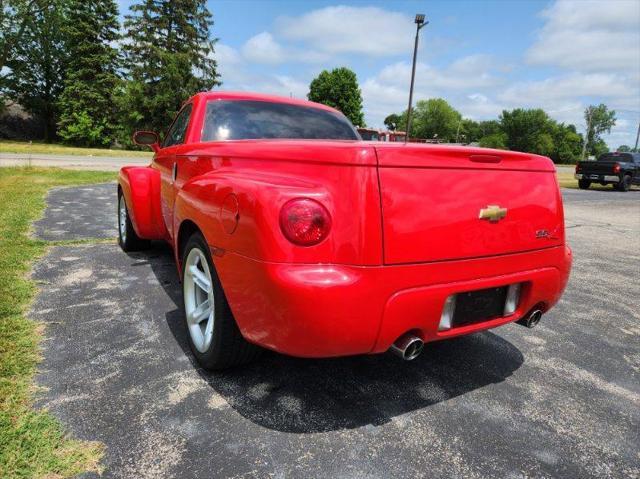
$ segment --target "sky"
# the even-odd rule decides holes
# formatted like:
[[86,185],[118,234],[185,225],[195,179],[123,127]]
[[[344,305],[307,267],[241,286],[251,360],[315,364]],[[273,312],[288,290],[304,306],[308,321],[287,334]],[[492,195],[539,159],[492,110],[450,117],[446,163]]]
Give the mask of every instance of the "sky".
[[[429,23],[420,33],[414,100],[443,97],[466,117],[478,120],[497,118],[503,109],[541,107],[557,120],[575,124],[579,131],[585,130],[584,109],[588,104],[604,103],[617,111],[618,123],[605,139],[612,149],[622,144],[634,145],[640,117],[640,0],[398,1],[330,1],[208,0],[207,4],[214,17],[213,35],[217,38],[215,53],[224,90],[247,90],[305,98],[310,81],[324,69],[346,66],[356,72],[362,92],[366,124],[373,127],[382,127],[386,115],[407,109],[415,26],[413,20],[416,13],[424,13]],[[125,14],[131,0],[120,0],[121,14]]]

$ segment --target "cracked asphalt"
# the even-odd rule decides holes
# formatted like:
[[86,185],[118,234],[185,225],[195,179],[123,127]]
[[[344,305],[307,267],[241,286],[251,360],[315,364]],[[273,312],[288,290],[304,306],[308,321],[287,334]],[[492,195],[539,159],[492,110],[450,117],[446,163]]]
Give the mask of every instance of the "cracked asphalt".
[[[574,250],[574,267],[566,295],[534,331],[512,324],[488,332],[428,345],[419,359],[407,364],[388,354],[327,360],[302,360],[269,353],[250,366],[213,375],[198,368],[188,350],[182,312],[181,292],[170,251],[160,243],[150,251],[126,255],[114,244],[56,246],[34,267],[33,277],[41,287],[30,316],[47,324],[38,384],[45,387],[38,406],[49,408],[77,438],[102,441],[106,446],[104,477],[142,478],[173,477],[381,478],[398,477],[640,477],[640,191],[628,192],[563,190],[569,241]],[[34,230],[44,239],[74,239],[115,236],[115,188],[111,185],[54,190],[48,197],[49,208]]]

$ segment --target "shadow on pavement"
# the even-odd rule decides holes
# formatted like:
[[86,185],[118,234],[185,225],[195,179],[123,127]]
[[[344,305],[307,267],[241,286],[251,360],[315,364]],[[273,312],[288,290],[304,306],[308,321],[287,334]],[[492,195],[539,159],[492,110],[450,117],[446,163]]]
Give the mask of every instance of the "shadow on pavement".
[[168,281],[167,261],[171,261],[171,252],[167,246],[158,246],[149,252],[148,260],[160,283],[176,305],[176,309],[166,313],[166,321],[177,342],[202,377],[240,414],[254,423],[267,428],[285,432],[299,433],[320,432],[383,424],[400,415],[462,395],[490,384],[502,382],[522,365],[524,358],[520,351],[508,341],[490,332],[486,332],[451,340],[428,344],[420,357],[412,362],[404,362],[389,354],[328,359],[303,359],[288,357],[267,350],[255,363],[224,372],[210,373],[199,367],[189,348],[182,307],[182,293],[177,279]]

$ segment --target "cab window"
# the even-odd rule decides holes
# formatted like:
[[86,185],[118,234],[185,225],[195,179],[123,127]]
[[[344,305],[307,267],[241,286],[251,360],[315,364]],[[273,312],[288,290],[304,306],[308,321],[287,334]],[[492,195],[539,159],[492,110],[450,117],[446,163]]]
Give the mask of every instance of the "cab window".
[[170,128],[162,145],[164,147],[168,147],[173,145],[182,144],[184,141],[189,120],[192,108],[192,104],[188,104],[178,114]]
[[215,100],[207,103],[202,137],[202,141],[212,141],[258,139],[312,139],[335,140],[360,140],[359,135],[346,117],[339,113],[318,108],[299,105],[264,101],[240,100]]

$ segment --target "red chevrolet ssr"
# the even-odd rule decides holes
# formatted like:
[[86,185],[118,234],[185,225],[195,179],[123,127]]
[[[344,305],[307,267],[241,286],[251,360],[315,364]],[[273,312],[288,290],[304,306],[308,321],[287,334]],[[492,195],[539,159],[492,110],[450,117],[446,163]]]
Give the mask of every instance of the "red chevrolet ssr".
[[362,141],[351,123],[339,112],[324,105],[293,99],[246,93],[207,92],[195,95],[184,104],[161,143],[154,132],[136,132],[135,143],[148,145],[156,152],[150,167],[122,167],[118,188],[119,243],[125,252],[145,248],[151,240],[166,240],[172,246],[183,286],[185,322],[192,351],[204,368],[215,369],[246,363],[264,347],[301,358],[380,353],[389,349],[408,360],[420,354],[424,343],[472,333],[515,321],[531,327],[559,300],[569,277],[572,253],[566,244],[562,202],[552,161],[539,155],[478,148]]

